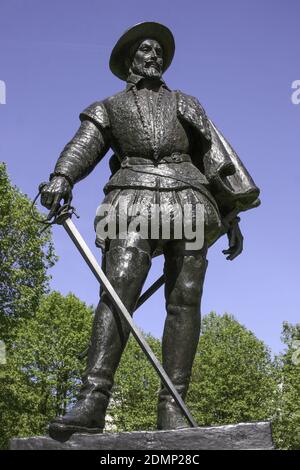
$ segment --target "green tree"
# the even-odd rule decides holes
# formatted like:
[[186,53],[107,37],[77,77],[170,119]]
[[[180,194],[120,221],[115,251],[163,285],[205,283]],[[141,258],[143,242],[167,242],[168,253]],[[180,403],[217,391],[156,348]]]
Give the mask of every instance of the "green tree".
[[[156,429],[156,414],[157,400],[160,383],[158,376],[134,338],[130,337],[119,367],[116,374],[112,397],[108,411],[107,426],[107,430],[118,431],[147,430]],[[151,348],[159,359],[161,355],[160,341],[149,334],[145,336]]]
[[282,340],[286,347],[285,351],[277,357],[277,372],[278,388],[280,392],[277,408],[276,418],[274,421],[274,437],[278,448],[290,450],[300,450],[300,324],[292,325],[286,322],[283,325]]
[[[30,214],[31,200],[10,183],[4,163],[0,163],[0,292],[0,339],[8,343],[12,341],[14,330],[20,319],[32,317],[39,303],[40,298],[48,289],[48,280],[47,269],[52,266],[56,259],[51,240],[51,233],[47,231],[40,235],[41,226],[33,220]],[[39,217],[38,210],[34,209],[35,215]]]
[[[276,378],[276,371],[269,350],[262,341],[258,340],[253,333],[240,324],[230,315],[219,316],[212,312],[203,319],[202,332],[194,364],[187,402],[199,425],[218,425],[242,422],[272,419],[276,412],[278,393]],[[156,425],[156,411],[157,395],[159,388],[159,380],[133,338],[128,344],[118,371],[113,395],[109,411],[112,421],[111,431],[127,431],[141,429],[154,429]],[[160,341],[148,336],[148,341],[158,357],[160,357]]]
[[93,311],[71,293],[64,297],[57,292],[53,292],[49,295],[43,296],[34,317],[22,320],[15,337],[13,346],[8,353],[7,364],[0,366],[0,447],[6,446],[10,437],[15,436],[25,436],[45,433],[47,424],[56,414],[64,414],[69,406],[74,402],[80,384],[80,380],[85,363],[78,358],[78,353],[84,349],[90,337]]
[[270,352],[263,342],[257,339],[254,334],[236,321],[233,316],[227,314],[220,316],[213,312],[203,318],[202,335],[200,339],[193,369],[192,381],[188,397],[188,404],[199,425],[217,425],[271,419],[274,414],[277,392],[276,382],[274,374],[274,367],[271,359]]

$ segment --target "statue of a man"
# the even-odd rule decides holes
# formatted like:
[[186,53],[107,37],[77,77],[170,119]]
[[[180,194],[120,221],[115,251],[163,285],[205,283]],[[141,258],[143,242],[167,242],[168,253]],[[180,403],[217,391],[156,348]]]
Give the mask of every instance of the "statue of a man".
[[[187,249],[186,238],[143,237],[138,230],[129,230],[125,237],[104,238],[100,228],[102,216],[98,214],[95,220],[96,244],[103,249],[103,266],[109,280],[129,311],[133,312],[150,268],[152,256],[164,254],[165,296],[167,313],[162,342],[163,367],[184,400],[188,389],[191,371],[200,332],[200,303],[207,262],[206,257],[208,247],[225,232],[229,239],[229,249],[223,251],[231,261],[242,252],[243,239],[239,226],[238,213],[259,205],[259,190],[232,148],[208,118],[197,99],[182,92],[170,90],[161,75],[171,64],[175,48],[173,35],[167,27],[157,23],[145,22],[132,27],[119,40],[111,53],[110,70],[127,84],[125,90],[90,106],[80,114],[81,125],[74,137],[63,150],[50,177],[50,183],[42,190],[41,203],[50,210],[50,216],[56,212],[61,200],[70,200],[73,185],[89,174],[111,148],[115,151],[110,163],[112,175],[104,189],[105,197],[104,202],[115,210],[124,198],[129,207],[136,204],[148,211],[154,204],[168,208],[170,218],[174,217],[174,208],[188,204],[193,208],[190,219],[194,220],[196,207],[200,204],[204,209],[204,242],[199,249]],[[50,435],[55,438],[76,432],[102,432],[115,373],[130,332],[117,313],[103,290],[96,309],[86,371],[77,404],[65,416],[56,418],[49,426]],[[158,402],[158,429],[175,429],[186,425],[181,412],[167,390],[162,385]]]

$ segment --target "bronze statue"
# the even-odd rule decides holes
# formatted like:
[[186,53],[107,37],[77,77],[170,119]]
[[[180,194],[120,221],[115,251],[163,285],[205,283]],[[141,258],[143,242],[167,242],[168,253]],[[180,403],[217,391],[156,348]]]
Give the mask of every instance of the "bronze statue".
[[[103,265],[106,275],[129,311],[133,312],[151,265],[152,256],[164,254],[165,295],[167,312],[162,343],[163,367],[184,400],[187,393],[192,366],[200,332],[200,302],[207,263],[206,256],[208,247],[226,232],[228,236],[229,248],[223,252],[231,261],[242,252],[243,238],[239,228],[239,213],[259,205],[259,190],[233,149],[209,119],[197,99],[180,91],[171,91],[161,77],[172,61],[175,49],[173,34],[167,27],[157,23],[145,22],[133,27],[123,34],[113,49],[110,60],[111,71],[127,84],[125,90],[86,108],[80,115],[81,125],[74,137],[63,150],[50,177],[50,181],[42,190],[41,203],[50,210],[50,217],[56,213],[62,200],[71,201],[73,185],[88,175],[111,148],[115,152],[110,161],[112,175],[104,189],[105,197],[103,202],[113,209],[117,208],[122,198],[128,207],[137,205],[147,212],[155,205],[168,208],[170,219],[174,221],[174,207],[192,206],[191,222],[195,223],[195,208],[200,204],[204,209],[204,243],[198,249],[187,249],[185,236],[179,239],[172,235],[166,240],[161,234],[163,220],[159,219],[159,237],[142,236],[139,230],[129,230],[125,237],[104,237],[102,228],[103,214],[98,213],[95,220],[96,244],[103,250]],[[50,435],[56,439],[66,432],[102,432],[114,377],[130,332],[102,289],[100,301],[96,309],[87,365],[79,398],[72,410],[62,417],[58,417],[49,425]],[[158,429],[173,429],[186,426],[179,409],[166,388],[162,385],[158,402]]]

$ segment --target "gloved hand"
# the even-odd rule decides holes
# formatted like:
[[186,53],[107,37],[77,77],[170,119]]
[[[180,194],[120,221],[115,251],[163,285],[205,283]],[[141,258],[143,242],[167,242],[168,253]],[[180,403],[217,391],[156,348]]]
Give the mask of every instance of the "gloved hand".
[[228,260],[232,260],[239,256],[243,250],[243,236],[240,229],[239,225],[239,221],[240,221],[239,217],[236,217],[230,224],[229,228],[227,232],[229,247],[227,250],[222,250],[223,254],[228,255],[226,258]]
[[41,199],[41,204],[50,210],[47,219],[50,220],[56,213],[60,207],[60,204],[63,199],[64,204],[70,204],[72,199],[72,187],[68,179],[63,176],[54,176],[49,183],[40,185]]

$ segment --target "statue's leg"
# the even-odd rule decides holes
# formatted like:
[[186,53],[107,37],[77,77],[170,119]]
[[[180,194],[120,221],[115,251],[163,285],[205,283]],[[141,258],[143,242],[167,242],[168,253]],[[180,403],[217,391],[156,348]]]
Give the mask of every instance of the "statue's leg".
[[[206,256],[207,248],[197,251],[185,251],[185,241],[179,240],[169,242],[165,248],[165,291],[167,314],[163,335],[162,346],[163,366],[181,396],[185,399],[189,384],[192,366],[199,338],[201,317],[200,308],[203,284],[207,265]],[[158,411],[158,429],[173,429],[187,426],[180,410],[166,389],[163,385],[159,394]]]
[[[55,438],[68,437],[74,432],[101,432],[105,424],[105,415],[108,404],[115,373],[119,363],[129,335],[129,330],[106,295],[102,290],[100,301],[96,310],[88,356],[88,363],[78,401],[72,410],[64,416],[57,418],[49,427],[50,435]],[[138,233],[133,232],[124,240],[111,240],[109,250],[105,253],[105,273],[119,296],[129,311],[133,311],[140,294],[151,264],[152,247],[150,243],[140,237]]]

